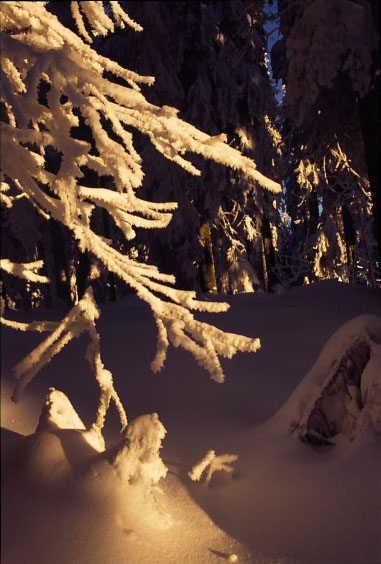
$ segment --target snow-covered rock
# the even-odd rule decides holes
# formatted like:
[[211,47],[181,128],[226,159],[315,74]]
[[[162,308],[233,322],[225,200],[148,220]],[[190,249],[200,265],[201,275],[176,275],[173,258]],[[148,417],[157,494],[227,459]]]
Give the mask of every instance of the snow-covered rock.
[[344,323],[327,341],[314,365],[278,413],[276,418],[285,418],[295,434],[305,441],[315,444],[334,444],[336,435],[345,434],[352,439],[363,427],[357,425],[360,414],[367,412],[375,430],[380,432],[381,403],[380,348],[380,318],[374,315],[364,314]]

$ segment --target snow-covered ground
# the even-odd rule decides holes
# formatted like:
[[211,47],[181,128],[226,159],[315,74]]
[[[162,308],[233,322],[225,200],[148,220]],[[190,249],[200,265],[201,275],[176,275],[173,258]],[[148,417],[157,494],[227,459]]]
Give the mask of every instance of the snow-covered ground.
[[[99,390],[84,358],[86,336],[68,345],[27,387],[18,405],[9,400],[14,383],[9,370],[42,339],[41,335],[2,329],[2,486],[2,563],[7,564],[205,564],[236,562],[244,564],[373,564],[381,562],[381,442],[377,433],[364,434],[359,441],[340,440],[335,446],[313,447],[292,435],[286,417],[275,415],[313,365],[326,341],[345,322],[363,313],[380,315],[379,298],[367,288],[330,281],[293,289],[281,295],[243,294],[228,297],[231,308],[226,314],[205,314],[199,316],[226,330],[260,338],[263,346],[256,354],[241,354],[224,364],[226,379],[224,384],[214,383],[187,352],[171,348],[163,372],[154,375],[148,367],[155,353],[156,330],[148,308],[133,296],[118,303],[104,305],[99,323],[103,364],[112,371],[116,388],[124,404],[130,421],[141,414],[156,413],[167,431],[160,454],[169,471],[152,491],[141,484],[122,484],[106,457],[92,449],[79,431],[59,430],[34,434],[48,389],[53,386],[67,395],[86,427],[93,422]],[[217,456],[225,453],[238,455],[233,474],[215,471],[209,484],[191,481],[187,473],[212,448]],[[119,422],[113,407],[108,414],[104,434],[108,448],[119,441]],[[40,311],[34,314],[43,319],[58,319],[66,313]],[[32,319],[32,314],[13,313],[13,319]]]

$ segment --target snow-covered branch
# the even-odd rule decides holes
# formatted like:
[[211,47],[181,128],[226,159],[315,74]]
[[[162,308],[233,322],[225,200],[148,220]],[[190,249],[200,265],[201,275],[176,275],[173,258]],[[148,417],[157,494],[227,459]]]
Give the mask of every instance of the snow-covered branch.
[[216,455],[214,450],[210,450],[205,455],[192,469],[188,474],[192,481],[200,481],[202,475],[207,468],[208,468],[205,480],[205,484],[209,484],[214,472],[219,470],[223,470],[229,473],[233,473],[234,469],[230,464],[238,459],[238,455],[226,454]]
[[92,369],[101,391],[96,420],[92,428],[99,432],[103,427],[105,416],[112,398],[117,408],[123,429],[127,428],[127,419],[125,411],[115,390],[111,373],[104,367],[100,354],[99,337],[95,327],[95,321],[99,316],[99,312],[92,295],[92,289],[88,288],[84,296],[79,302],[60,323],[51,323],[43,322],[42,325],[28,328],[43,331],[51,331],[50,335],[37,347],[13,368],[13,372],[18,381],[13,394],[12,399],[17,402],[25,388],[39,371],[74,338],[79,337],[83,332],[87,332],[90,338],[90,343],[87,348],[86,357]]
[[[156,106],[148,102],[140,91],[138,83],[152,84],[153,78],[139,75],[100,55],[47,10],[43,2],[13,2],[2,5],[2,100],[7,119],[1,123],[2,147],[2,183],[7,191],[11,180],[13,195],[6,200],[11,207],[14,197],[25,196],[45,218],[56,220],[72,232],[82,252],[88,252],[135,290],[138,296],[150,305],[158,328],[158,348],[152,367],[156,372],[162,368],[169,343],[187,349],[217,382],[224,379],[219,357],[231,358],[237,351],[257,351],[260,340],[227,333],[196,320],[189,310],[216,312],[227,310],[228,304],[197,301],[194,292],[181,291],[173,287],[175,277],[160,273],[156,267],[137,262],[113,247],[111,242],[100,236],[92,229],[91,217],[96,206],[105,209],[128,240],[134,239],[136,228],[163,228],[167,226],[177,205],[173,202],[154,203],[140,199],[136,193],[143,180],[142,159],[134,148],[131,128],[145,134],[160,153],[194,175],[202,174],[188,158],[189,153],[197,154],[238,171],[267,190],[279,192],[280,186],[257,170],[254,162],[227,144],[225,135],[211,136],[180,119],[175,108]],[[14,396],[18,399],[23,389],[39,370],[73,338],[86,331],[92,339],[87,354],[102,391],[96,426],[101,427],[110,399],[114,400],[120,412],[122,427],[126,425],[125,415],[114,390],[110,373],[104,369],[99,352],[99,340],[94,324],[98,313],[89,291],[39,347],[14,368],[19,381]],[[72,14],[80,33],[86,41],[90,40],[87,26],[102,35],[125,23],[139,30],[115,1],[111,3],[113,18],[105,14],[102,2],[72,2]],[[83,185],[84,168],[93,170],[99,177],[112,176],[115,190],[104,187],[93,188]],[[37,263],[17,268],[7,261],[3,268],[30,280],[46,282],[46,278],[36,274]],[[79,139],[75,132],[81,125],[81,119],[91,131],[91,142]],[[105,72],[117,78],[118,83],[105,76]],[[53,152],[56,166],[50,167]],[[45,93],[42,100],[41,84]]]
[[41,260],[28,263],[14,263],[7,259],[2,259],[1,261],[0,268],[9,274],[33,282],[48,283],[49,279],[45,276],[37,274],[37,272],[43,265],[43,261]]

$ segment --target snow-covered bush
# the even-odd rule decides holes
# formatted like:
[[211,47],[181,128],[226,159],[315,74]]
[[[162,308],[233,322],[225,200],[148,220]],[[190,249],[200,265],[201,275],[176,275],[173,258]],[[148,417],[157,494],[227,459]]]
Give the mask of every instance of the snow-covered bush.
[[[95,232],[91,219],[95,209],[100,208],[106,211],[128,241],[134,238],[136,229],[166,228],[178,204],[172,202],[151,202],[140,199],[136,193],[144,177],[142,158],[134,148],[132,131],[136,130],[148,137],[157,151],[195,176],[201,173],[187,156],[190,152],[235,169],[270,191],[279,192],[281,186],[259,173],[253,161],[228,145],[224,135],[210,136],[178,118],[176,108],[156,106],[146,101],[138,84],[153,84],[154,78],[137,74],[98,54],[91,46],[91,32],[99,36],[127,24],[137,31],[142,29],[125,14],[117,2],[109,2],[112,14],[105,13],[102,2],[71,2],[71,10],[79,35],[64,26],[46,7],[44,2],[6,2],[1,4],[2,64],[2,88],[1,103],[4,116],[1,126],[2,143],[1,186],[8,207],[21,197],[29,202],[45,219],[57,221],[72,233],[80,251],[88,253],[132,288],[151,308],[158,330],[157,354],[150,367],[158,372],[163,366],[169,344],[189,350],[218,383],[225,379],[218,356],[231,358],[237,351],[256,351],[260,345],[259,340],[225,332],[196,320],[190,310],[221,312],[229,309],[226,303],[198,301],[194,292],[175,290],[173,276],[160,273],[157,268],[137,261],[114,247],[111,241]],[[85,331],[91,339],[86,355],[101,389],[100,401],[93,431],[100,433],[111,399],[116,403],[123,430],[127,430],[127,417],[113,385],[112,374],[103,366],[95,323],[99,314],[90,286],[61,323],[41,322],[25,324],[3,319],[4,323],[16,329],[49,332],[49,336],[14,369],[19,381],[14,394],[15,400],[39,370],[72,339]],[[6,272],[32,282],[47,283],[46,277],[38,273],[41,263],[16,264],[6,259],[2,264]],[[113,188],[100,185],[89,187],[82,181],[87,170],[93,171],[100,179],[112,176]],[[77,137],[75,132],[82,121],[91,133],[89,142]],[[52,152],[55,156],[55,170],[47,163]]]

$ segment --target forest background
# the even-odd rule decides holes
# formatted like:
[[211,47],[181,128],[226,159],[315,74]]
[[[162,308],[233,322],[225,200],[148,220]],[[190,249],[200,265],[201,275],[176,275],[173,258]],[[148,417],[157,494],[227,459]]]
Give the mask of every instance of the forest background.
[[[339,0],[255,2],[128,2],[128,14],[144,28],[139,34],[130,28],[117,30],[105,37],[96,36],[93,45],[97,52],[142,75],[155,76],[155,84],[141,86],[145,98],[155,105],[178,107],[180,117],[210,135],[226,134],[228,144],[255,161],[260,172],[282,184],[282,193],[272,193],[238,171],[192,155],[191,160],[203,173],[196,178],[157,151],[145,135],[133,130],[134,143],[143,160],[144,179],[138,195],[145,200],[179,202],[167,229],[140,229],[133,240],[127,240],[106,207],[95,208],[91,220],[94,231],[112,241],[112,246],[135,260],[156,265],[161,272],[175,275],[177,288],[200,292],[231,293],[254,291],[278,292],[296,285],[327,279],[377,286],[380,282],[378,251],[380,245],[378,148],[379,120],[378,2]],[[15,278],[5,267],[2,271],[2,292],[5,308],[34,308],[42,305],[50,307],[62,301],[68,306],[77,303],[91,284],[97,301],[116,300],[132,291],[130,287],[101,264],[91,253],[77,247],[73,233],[59,221],[44,218],[25,197],[11,201],[5,194],[2,200],[2,256],[17,264],[43,260],[42,275],[49,277],[49,284],[38,285]],[[68,29],[77,30],[68,2],[48,2],[47,7]],[[100,175],[84,166],[81,184],[88,187],[113,186],[112,176]],[[91,129],[80,114],[78,126],[71,129],[71,136],[94,145]],[[51,146],[45,150],[46,171],[58,172],[62,154]],[[38,92],[40,104],[47,105],[49,85],[41,79]]]

